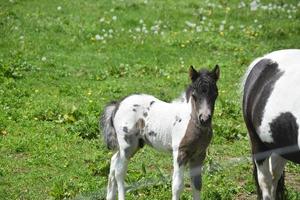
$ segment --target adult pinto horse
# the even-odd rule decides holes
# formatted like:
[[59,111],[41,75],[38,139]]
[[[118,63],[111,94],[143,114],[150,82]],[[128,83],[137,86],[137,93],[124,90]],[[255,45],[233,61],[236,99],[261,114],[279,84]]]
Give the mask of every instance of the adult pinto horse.
[[257,187],[258,199],[269,200],[274,200],[285,199],[284,190],[284,168],[287,160],[300,164],[300,136],[299,132],[300,116],[300,50],[291,49],[276,51],[255,60],[251,64],[245,77],[243,96],[243,109],[244,119],[247,127],[251,142],[254,165],[254,175]]
[[206,155],[206,150],[212,138],[212,129],[211,125],[215,102],[218,95],[218,91],[216,83],[219,78],[219,67],[217,66],[211,71],[205,69],[197,71],[191,66],[189,74],[192,82],[188,87],[184,94],[180,98],[169,103],[160,100],[152,96],[143,94],[137,95],[131,95],[120,101],[113,102],[106,106],[101,118],[101,126],[103,130],[104,139],[109,149],[115,150],[117,152],[112,156],[108,180],[107,193],[107,200],[115,200],[118,192],[118,200],[125,200],[125,193],[124,180],[129,160],[137,151],[140,148],[147,144],[159,150],[163,150],[172,153],[173,157],[172,200],[178,200],[183,187],[184,166],[188,164],[190,168],[190,175],[192,183],[193,197],[195,200],[200,199],[201,179],[201,167]]

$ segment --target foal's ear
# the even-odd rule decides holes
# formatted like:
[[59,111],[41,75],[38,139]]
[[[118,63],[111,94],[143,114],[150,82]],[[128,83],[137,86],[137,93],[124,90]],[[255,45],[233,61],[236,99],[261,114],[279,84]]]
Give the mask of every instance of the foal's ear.
[[194,81],[198,78],[199,74],[198,73],[194,68],[193,66],[190,66],[189,75],[191,80]]
[[211,71],[211,75],[216,82],[219,78],[220,76],[220,70],[219,65],[216,65],[214,69]]

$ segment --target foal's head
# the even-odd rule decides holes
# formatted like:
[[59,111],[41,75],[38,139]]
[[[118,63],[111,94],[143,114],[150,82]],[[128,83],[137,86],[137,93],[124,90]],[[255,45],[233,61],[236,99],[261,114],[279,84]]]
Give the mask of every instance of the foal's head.
[[192,108],[192,115],[195,119],[199,123],[203,126],[207,126],[210,124],[212,116],[214,109],[215,101],[218,95],[218,90],[216,82],[219,78],[220,70],[218,65],[211,71],[205,70],[196,71],[191,65],[189,73],[192,82],[187,92],[188,101],[191,100]]

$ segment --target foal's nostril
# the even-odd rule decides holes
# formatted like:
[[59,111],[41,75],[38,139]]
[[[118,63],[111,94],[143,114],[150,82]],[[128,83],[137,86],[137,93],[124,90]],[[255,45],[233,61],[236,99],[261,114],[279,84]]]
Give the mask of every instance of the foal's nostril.
[[199,120],[201,123],[202,119],[202,114],[200,114],[199,116]]
[[207,124],[210,120],[211,119],[211,115],[208,115],[206,116],[202,114],[199,115],[199,120],[202,125],[203,125]]

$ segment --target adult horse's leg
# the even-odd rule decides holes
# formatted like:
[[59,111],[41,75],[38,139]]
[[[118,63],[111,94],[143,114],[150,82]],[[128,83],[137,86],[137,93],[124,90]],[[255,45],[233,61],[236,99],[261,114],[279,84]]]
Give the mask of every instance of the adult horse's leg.
[[261,161],[255,161],[255,163],[257,171],[257,178],[258,184],[262,193],[262,199],[265,200],[272,200],[271,188],[272,182],[272,175],[270,171],[270,166],[269,157]]
[[172,186],[172,200],[179,200],[180,196],[181,193],[183,189],[184,177],[184,165],[179,165],[178,160],[178,151],[174,151],[173,154],[173,169]]
[[200,193],[202,185],[202,178],[201,173],[202,169],[202,165],[206,155],[205,151],[204,153],[195,159],[189,161],[190,175],[192,188],[193,194],[193,199],[196,200],[200,200]]
[[246,122],[248,129],[251,142],[251,146],[253,157],[253,162],[254,166],[253,173],[257,190],[257,199],[260,200],[271,200],[271,193],[270,186],[272,183],[272,179],[271,174],[269,168],[269,159],[271,155],[271,154],[267,147],[262,143],[257,133],[256,132],[251,130],[251,125],[247,124],[247,120]]
[[281,200],[285,199],[285,195],[284,190],[285,190],[284,183],[284,169],[286,162],[286,160],[280,156],[276,154],[273,154],[270,158],[271,171],[273,179],[271,191],[272,193],[273,199],[280,200]]
[[115,174],[116,160],[119,153],[120,152],[118,152],[114,154],[111,159],[110,170],[108,179],[107,194],[106,199],[109,200],[114,200],[116,199],[117,187],[117,183],[115,178]]
[[274,154],[272,154],[272,155],[264,160],[265,161],[259,162],[255,161],[256,168],[257,172],[257,179],[261,192],[261,197],[258,193],[258,199],[269,200],[280,200],[285,199],[284,190],[284,177],[283,172],[285,164],[286,164],[286,160],[279,156]]

